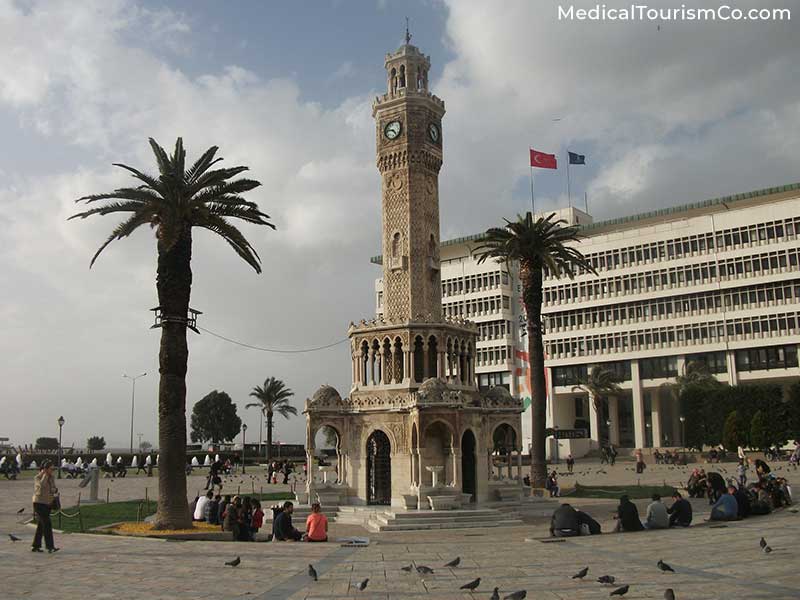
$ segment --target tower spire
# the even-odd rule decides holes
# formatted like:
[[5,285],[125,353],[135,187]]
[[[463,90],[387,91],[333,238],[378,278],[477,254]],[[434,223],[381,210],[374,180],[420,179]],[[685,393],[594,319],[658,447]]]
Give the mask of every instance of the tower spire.
[[409,31],[409,18],[407,17],[406,16],[405,42],[407,46],[410,42],[412,37]]

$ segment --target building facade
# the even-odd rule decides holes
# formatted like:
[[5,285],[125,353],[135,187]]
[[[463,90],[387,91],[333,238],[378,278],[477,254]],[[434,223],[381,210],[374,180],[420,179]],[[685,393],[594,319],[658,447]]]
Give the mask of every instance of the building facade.
[[[458,316],[443,314],[438,193],[438,178],[443,159],[442,119],[445,112],[444,102],[428,90],[429,59],[406,39],[406,44],[386,57],[387,93],[375,99],[372,109],[376,124],[376,165],[381,176],[383,273],[382,310],[379,317],[350,325],[352,386],[346,399],[330,386],[322,386],[306,403],[307,434],[306,443],[310,468],[307,493],[325,502],[423,508],[482,501],[508,494],[508,486],[521,492],[521,404],[501,385],[482,391],[476,386],[477,325]],[[323,426],[333,429],[337,435],[335,477],[319,479],[314,459],[316,434]],[[502,478],[497,473],[498,461],[505,466]]]
[[[588,438],[559,441],[559,453],[580,456],[603,442],[630,448],[682,446],[683,438],[680,409],[670,387],[691,361],[702,362],[715,377],[730,384],[769,382],[786,386],[800,379],[797,348],[800,341],[800,237],[800,185],[791,185],[595,223],[590,215],[573,207],[556,211],[567,223],[580,225],[584,238],[578,246],[596,268],[597,274],[581,273],[573,280],[545,276],[543,323],[548,387],[547,427],[588,430]],[[595,363],[617,372],[624,393],[606,400],[599,414],[587,394],[575,387]],[[497,268],[491,264],[478,265],[469,255],[481,235],[443,242],[441,254],[458,258],[453,272],[442,268],[443,281]],[[508,341],[517,359],[490,366],[504,368],[513,394],[524,398],[528,391],[524,341],[517,326]],[[524,322],[516,273],[512,272],[507,289],[511,315]],[[470,310],[464,301],[475,299],[467,293],[453,296],[460,310]],[[530,442],[530,412],[523,416],[525,444]],[[479,345],[493,342],[479,338]]]

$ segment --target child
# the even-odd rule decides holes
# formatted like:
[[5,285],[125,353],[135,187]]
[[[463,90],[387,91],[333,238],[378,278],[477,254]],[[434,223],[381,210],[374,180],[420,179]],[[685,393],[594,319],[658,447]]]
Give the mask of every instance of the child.
[[747,474],[747,470],[743,459],[740,459],[737,468],[738,487],[743,490],[746,488]]
[[252,503],[253,507],[251,523],[251,540],[255,542],[255,535],[263,525],[264,513],[262,509],[259,501],[253,499]]

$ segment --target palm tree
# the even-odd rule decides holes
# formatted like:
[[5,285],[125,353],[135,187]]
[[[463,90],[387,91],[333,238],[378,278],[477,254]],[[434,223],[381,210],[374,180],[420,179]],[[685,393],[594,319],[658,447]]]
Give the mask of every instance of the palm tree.
[[564,274],[573,279],[578,268],[595,274],[594,269],[581,252],[567,244],[581,240],[576,226],[567,226],[564,220],[556,219],[555,213],[534,220],[530,212],[523,216],[519,214],[516,221],[505,220],[507,224],[501,228],[491,228],[485,233],[481,243],[472,253],[478,257],[479,264],[490,258],[506,263],[508,269],[512,262],[519,263],[523,302],[527,317],[526,327],[532,386],[532,427],[531,480],[534,487],[543,487],[546,479],[545,434],[546,390],[544,367],[543,329],[541,316],[544,269],[557,278]]
[[258,402],[248,403],[245,408],[259,407],[266,418],[267,424],[267,463],[271,463],[273,418],[275,413],[287,418],[297,415],[297,408],[290,404],[289,400],[294,394],[282,381],[273,377],[268,377],[262,386],[256,386],[249,395],[259,400]]
[[579,380],[578,384],[572,388],[573,391],[582,390],[587,392],[592,400],[595,412],[599,415],[603,415],[603,407],[606,397],[610,395],[618,394],[622,391],[619,385],[619,378],[616,373],[600,365],[593,365],[587,376]]
[[704,389],[718,387],[722,384],[711,374],[706,363],[701,361],[689,361],[684,366],[683,373],[677,376],[674,383],[669,383],[663,384],[673,388],[676,398],[680,398],[684,390],[693,387],[703,388]]
[[210,147],[189,169],[185,168],[185,152],[181,138],[177,139],[172,157],[151,138],[149,142],[158,166],[159,176],[149,175],[124,164],[114,164],[131,173],[138,182],[136,187],[121,188],[108,193],[85,196],[76,201],[88,204],[104,200],[111,201],[72,216],[78,218],[115,213],[133,213],[118,225],[92,258],[90,268],[104,249],[113,241],[128,237],[140,226],[148,224],[156,229],[158,258],[156,283],[162,328],[159,357],[159,495],[155,529],[179,529],[191,527],[191,517],[187,501],[185,470],[186,460],[186,425],[185,406],[188,351],[186,335],[192,278],[191,263],[193,226],[208,230],[223,238],[257,273],[261,272],[260,259],[254,248],[229,219],[237,219],[275,229],[255,203],[246,200],[240,195],[258,187],[260,182],[246,178],[232,179],[248,169],[242,166],[209,170],[220,158],[215,158],[218,148]]

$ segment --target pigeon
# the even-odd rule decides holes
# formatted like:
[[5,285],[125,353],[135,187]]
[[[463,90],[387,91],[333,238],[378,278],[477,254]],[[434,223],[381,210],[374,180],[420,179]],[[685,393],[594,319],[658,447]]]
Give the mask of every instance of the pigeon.
[[499,592],[499,588],[495,587],[493,590],[492,596],[491,596],[490,600],[500,600]]
[[664,599],[667,600],[675,600],[675,595],[673,589],[669,588],[667,588],[664,593]]
[[416,571],[421,574],[433,574],[434,570],[429,567],[422,565],[420,565],[416,567]]
[[610,596],[619,596],[621,597],[625,595],[629,590],[629,585],[625,585],[623,586],[618,588],[612,591],[609,595]]
[[362,581],[357,584],[356,583],[356,587],[359,591],[363,591],[366,588],[369,581],[368,577]]
[[236,567],[241,563],[241,559],[238,555],[236,558],[231,561],[225,563],[226,566]]
[[449,562],[444,565],[446,567],[455,567],[459,565],[460,563],[460,557],[456,557],[456,558]]
[[586,567],[582,569],[579,572],[572,576],[572,579],[583,579],[588,573],[589,569],[590,568]]
[[765,547],[764,545],[763,552],[767,554],[768,554],[772,552],[772,548],[770,546],[766,545]]
[[665,572],[675,572],[673,568],[662,560],[659,560],[657,564],[658,568],[662,571]]
[[25,510],[24,506],[23,508],[19,509],[17,512],[17,514],[20,514],[24,512]]
[[760,541],[759,542],[760,548],[763,550],[767,545],[767,543],[764,537],[761,537]]
[[505,596],[503,600],[522,600],[526,598],[527,594],[526,590],[521,590]]
[[15,542],[20,541],[21,538],[18,537],[12,534],[8,534],[10,541]]
[[480,584],[481,578],[479,577],[461,586],[460,589],[463,589],[472,591],[476,589]]
[[603,575],[597,579],[598,582],[604,584],[612,584],[616,581],[614,576],[607,575]]
[[413,568],[413,563],[406,566],[401,567],[401,570],[407,572],[411,572],[411,571]]
[[308,567],[308,573],[309,577],[313,579],[314,581],[318,581],[318,575],[313,565],[309,564]]

